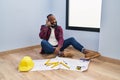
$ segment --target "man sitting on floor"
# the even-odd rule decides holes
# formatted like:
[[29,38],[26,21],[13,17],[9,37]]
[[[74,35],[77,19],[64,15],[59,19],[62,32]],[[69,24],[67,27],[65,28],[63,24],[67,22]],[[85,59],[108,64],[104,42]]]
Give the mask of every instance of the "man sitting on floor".
[[90,58],[88,59],[99,57],[100,55],[98,52],[85,49],[84,46],[83,46],[72,37],[65,40],[63,38],[63,28],[62,30],[61,26],[57,25],[57,21],[54,15],[53,14],[49,14],[47,17],[47,19],[46,24],[41,26],[39,36],[42,40],[41,43],[42,51],[41,49],[41,54],[45,54],[43,53],[49,54],[53,53],[58,55],[60,56],[64,56],[64,52],[63,54],[64,49],[71,45],[76,49],[83,53],[84,55],[85,53],[85,58]]

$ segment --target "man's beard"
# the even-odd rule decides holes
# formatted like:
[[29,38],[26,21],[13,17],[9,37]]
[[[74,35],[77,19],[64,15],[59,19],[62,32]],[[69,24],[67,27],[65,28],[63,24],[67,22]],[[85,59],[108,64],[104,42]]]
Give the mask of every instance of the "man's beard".
[[56,28],[57,26],[57,22],[56,22],[50,26],[53,28]]

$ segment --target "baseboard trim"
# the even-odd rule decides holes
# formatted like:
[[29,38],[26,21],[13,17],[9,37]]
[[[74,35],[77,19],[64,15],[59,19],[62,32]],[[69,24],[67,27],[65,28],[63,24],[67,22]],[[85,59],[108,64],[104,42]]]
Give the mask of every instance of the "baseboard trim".
[[96,58],[102,61],[112,63],[120,65],[120,60],[119,59],[115,59],[104,56],[100,56],[99,58]]
[[11,50],[0,52],[0,55],[3,55],[15,53],[28,50],[31,50],[35,48],[40,48],[40,45],[33,45],[35,46],[31,46],[20,48]]

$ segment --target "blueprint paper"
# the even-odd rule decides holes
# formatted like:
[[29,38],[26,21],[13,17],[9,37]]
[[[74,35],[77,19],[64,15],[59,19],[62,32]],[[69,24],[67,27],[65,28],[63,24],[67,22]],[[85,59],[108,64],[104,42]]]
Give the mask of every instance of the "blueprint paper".
[[[45,65],[45,64],[48,60],[49,59],[37,60],[33,60],[34,62],[34,66],[32,70],[30,71],[35,71],[46,70],[50,70],[61,69],[70,70],[79,71],[83,72],[81,71],[86,71],[88,68],[90,61],[91,60],[86,61],[84,60],[80,60],[67,58],[55,57],[57,58],[52,58],[51,57],[50,62],[62,62],[66,64],[66,65],[70,67],[71,68],[68,68],[60,64],[56,66],[53,68],[50,66]],[[76,69],[77,66],[80,66],[82,68],[80,70]]]

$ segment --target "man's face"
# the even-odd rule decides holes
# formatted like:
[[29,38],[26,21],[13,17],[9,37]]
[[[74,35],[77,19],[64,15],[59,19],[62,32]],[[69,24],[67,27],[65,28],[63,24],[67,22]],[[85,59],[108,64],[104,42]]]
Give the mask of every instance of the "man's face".
[[57,27],[57,22],[55,17],[53,16],[49,16],[48,19],[49,22],[50,20],[51,26],[52,27],[54,28]]

